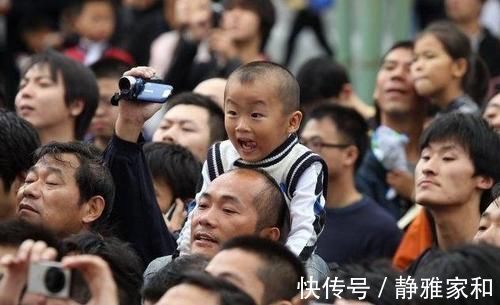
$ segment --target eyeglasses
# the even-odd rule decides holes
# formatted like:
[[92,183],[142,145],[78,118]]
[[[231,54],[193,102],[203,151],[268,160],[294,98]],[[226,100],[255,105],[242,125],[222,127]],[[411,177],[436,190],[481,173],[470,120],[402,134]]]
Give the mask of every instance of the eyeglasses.
[[310,149],[315,152],[319,152],[320,151],[324,148],[334,148],[343,149],[348,147],[352,145],[353,144],[343,144],[327,143],[323,142],[321,138],[319,137],[313,137],[309,139],[300,138],[300,143],[306,146]]

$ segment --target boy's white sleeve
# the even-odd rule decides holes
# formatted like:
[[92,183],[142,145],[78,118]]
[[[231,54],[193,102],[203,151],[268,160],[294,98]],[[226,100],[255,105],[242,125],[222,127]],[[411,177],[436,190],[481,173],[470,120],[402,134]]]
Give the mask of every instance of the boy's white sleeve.
[[291,229],[286,244],[292,252],[306,260],[313,252],[319,235],[323,229],[324,221],[324,213],[325,199],[323,193],[324,186],[323,165],[319,162],[315,162],[305,171],[299,179],[292,199],[290,203]]
[[177,240],[178,247],[177,248],[181,255],[190,254],[191,234],[191,221],[194,208],[195,209],[200,196],[205,191],[210,180],[209,176],[208,169],[207,161],[205,161],[202,170],[202,174],[203,182],[200,191],[196,194],[195,199],[194,206],[190,207],[188,212],[188,216],[186,221],[181,231]]

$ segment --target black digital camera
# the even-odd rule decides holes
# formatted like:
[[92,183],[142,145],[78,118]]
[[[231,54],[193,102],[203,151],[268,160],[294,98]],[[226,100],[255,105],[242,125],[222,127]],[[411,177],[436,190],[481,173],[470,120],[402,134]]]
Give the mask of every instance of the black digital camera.
[[147,80],[131,76],[122,76],[119,81],[119,86],[120,92],[113,96],[111,102],[113,105],[117,105],[120,99],[124,99],[133,101],[137,101],[157,103],[164,103],[171,94],[173,87],[162,83],[160,79],[154,78]]

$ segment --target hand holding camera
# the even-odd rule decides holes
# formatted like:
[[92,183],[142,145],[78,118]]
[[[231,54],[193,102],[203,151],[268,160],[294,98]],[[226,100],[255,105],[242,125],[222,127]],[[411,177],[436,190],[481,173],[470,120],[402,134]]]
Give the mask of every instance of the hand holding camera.
[[159,84],[152,82],[156,74],[155,70],[149,67],[139,66],[125,72],[120,80],[121,95],[123,99],[119,104],[119,115],[115,127],[116,135],[123,140],[135,143],[145,122],[157,112],[161,107],[161,103],[165,101],[172,91],[172,87],[167,85]]

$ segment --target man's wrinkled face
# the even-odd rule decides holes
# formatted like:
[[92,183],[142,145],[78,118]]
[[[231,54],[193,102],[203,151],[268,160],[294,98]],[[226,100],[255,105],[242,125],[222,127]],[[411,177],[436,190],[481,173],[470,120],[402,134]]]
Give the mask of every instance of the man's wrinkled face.
[[82,218],[85,213],[85,205],[80,203],[80,193],[75,176],[77,170],[80,165],[79,161],[75,155],[65,153],[58,156],[45,155],[30,169],[26,177],[24,185],[19,188],[18,195],[19,202],[17,210],[17,214],[19,218],[28,222],[44,226],[52,230],[57,234],[66,236],[73,233],[78,233],[83,227],[83,223]]

